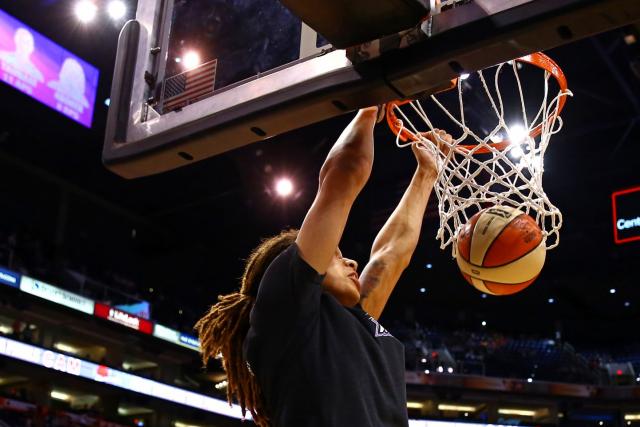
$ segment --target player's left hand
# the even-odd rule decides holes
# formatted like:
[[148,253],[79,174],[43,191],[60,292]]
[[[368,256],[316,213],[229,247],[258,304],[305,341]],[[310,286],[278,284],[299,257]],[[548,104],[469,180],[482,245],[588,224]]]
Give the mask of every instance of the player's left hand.
[[[430,142],[419,142],[412,145],[412,149],[420,168],[428,172],[433,173],[434,176],[438,174],[438,165],[436,157],[430,147],[426,147],[425,144]],[[432,132],[423,133],[423,136],[436,146],[439,150],[445,154],[448,152],[449,148],[453,142],[453,138],[445,130],[436,129]]]

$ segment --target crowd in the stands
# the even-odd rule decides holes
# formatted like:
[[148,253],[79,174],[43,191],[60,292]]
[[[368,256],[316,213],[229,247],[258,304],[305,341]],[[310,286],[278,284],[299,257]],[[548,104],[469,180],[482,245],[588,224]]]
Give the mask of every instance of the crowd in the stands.
[[[28,402],[24,400],[24,391],[19,389],[9,389],[8,393],[2,393],[11,397],[0,397],[0,427],[126,427],[122,424],[116,423],[104,420],[94,411],[88,409],[81,411],[71,411],[58,409],[47,406],[39,406]],[[23,399],[15,399],[20,396]],[[144,424],[137,423],[142,427]]]

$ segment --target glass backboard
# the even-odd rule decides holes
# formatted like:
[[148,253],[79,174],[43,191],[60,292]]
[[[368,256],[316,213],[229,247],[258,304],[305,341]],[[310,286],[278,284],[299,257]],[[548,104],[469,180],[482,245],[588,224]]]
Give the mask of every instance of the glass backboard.
[[[631,23],[640,19],[640,3],[636,0],[451,0],[447,1],[389,0],[404,5],[415,1],[407,16],[415,19],[416,24],[399,32],[385,33],[383,27],[375,26],[372,32],[381,31],[378,38],[339,50],[277,0],[139,0],[136,18],[125,25],[120,35],[103,156],[104,165],[122,177],[133,178],[162,172],[366,106],[432,93],[457,76]],[[350,27],[340,15],[343,30],[335,39],[349,40]],[[367,12],[375,16],[376,3],[368,2]],[[317,27],[319,20],[306,18]],[[331,25],[331,15],[322,22]]]

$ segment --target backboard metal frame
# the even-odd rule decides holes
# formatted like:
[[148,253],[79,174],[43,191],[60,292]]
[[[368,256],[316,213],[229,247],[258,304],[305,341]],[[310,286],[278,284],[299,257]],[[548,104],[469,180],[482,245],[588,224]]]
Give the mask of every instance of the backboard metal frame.
[[[110,170],[126,178],[135,178],[169,170],[366,106],[430,93],[464,72],[474,71],[534,52],[548,49],[640,20],[640,0],[475,0],[432,17],[416,28],[345,50],[326,49],[260,76],[240,82],[179,110],[162,115],[153,109],[158,97],[158,86],[164,78],[173,0],[139,0],[136,19],[125,24],[119,39],[102,160]],[[304,49],[309,50],[306,38]]]

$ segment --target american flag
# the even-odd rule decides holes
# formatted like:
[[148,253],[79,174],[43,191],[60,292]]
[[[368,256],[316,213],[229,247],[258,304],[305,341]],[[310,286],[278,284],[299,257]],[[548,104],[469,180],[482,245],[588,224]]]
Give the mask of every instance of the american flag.
[[214,89],[217,67],[217,58],[196,68],[171,77],[164,81],[163,94],[163,112],[169,112],[181,108],[197,100],[203,96],[212,92]]

